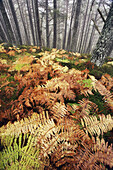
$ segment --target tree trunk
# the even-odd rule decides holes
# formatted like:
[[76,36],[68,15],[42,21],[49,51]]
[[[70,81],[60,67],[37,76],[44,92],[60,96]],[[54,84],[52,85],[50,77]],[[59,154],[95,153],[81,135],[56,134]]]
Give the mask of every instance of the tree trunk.
[[68,11],[68,6],[69,0],[66,0],[66,12],[65,25],[64,33],[63,44],[62,48],[65,49],[66,38],[67,32],[67,23]]
[[49,41],[49,26],[48,13],[48,0],[46,0],[46,46],[49,47],[50,46]]
[[77,37],[77,33],[79,21],[80,12],[81,8],[82,0],[77,0],[77,4],[76,9],[74,21],[73,33],[72,38],[71,49],[73,52],[76,48],[77,40],[78,35]]
[[56,48],[57,36],[57,5],[56,0],[52,1],[54,2],[54,9],[53,13],[54,13],[53,25],[54,29],[53,27],[54,30],[53,35],[53,48]]
[[32,17],[29,3],[28,4],[28,0],[26,0],[28,12],[29,19],[31,32],[33,41],[33,45],[35,45],[35,39],[33,27]]
[[[90,37],[87,49],[87,51],[86,49],[87,53],[90,53],[91,51],[92,44],[94,37],[95,30],[95,26],[93,24],[93,26]],[[98,14],[98,12],[97,10],[94,21],[96,22]],[[99,8],[101,4],[101,0],[100,0],[98,5],[98,9]]]
[[40,23],[39,14],[38,4],[38,0],[34,0],[35,11],[36,15],[36,24],[38,32],[39,43],[38,43],[40,47],[42,46],[41,35]]
[[106,57],[110,55],[110,54],[113,49],[113,1],[109,12],[105,23],[100,36],[95,49],[94,50],[92,55],[91,62],[95,63],[98,66],[102,66],[102,64],[103,64]]
[[9,3],[12,13],[15,24],[17,33],[18,33],[18,42],[21,46],[22,45],[22,41],[21,36],[19,25],[16,14],[12,0],[9,0]]
[[84,35],[86,22],[87,15],[89,4],[89,0],[88,0],[86,10],[84,15],[82,28],[80,41],[79,52],[81,52],[81,49],[83,48],[82,44],[83,46],[83,35],[86,36]]
[[2,0],[0,2],[0,9],[4,20],[7,32],[6,35],[7,33],[8,40],[9,42],[14,43],[15,43],[15,40],[14,35],[12,30],[11,25],[6,12],[5,9],[4,5]]
[[37,28],[36,24],[37,26],[36,21],[35,8],[34,1],[32,0],[32,2],[33,14],[34,26],[34,30],[35,42],[37,46],[38,44],[37,45],[38,38],[38,33]]
[[90,35],[89,37],[90,27],[91,21],[93,14],[92,10],[95,0],[92,0],[89,13],[88,16],[88,18],[87,23],[88,23],[85,31],[85,35],[83,39],[83,44],[82,53],[87,53],[88,37],[89,39]]
[[17,2],[19,9],[22,22],[24,29],[25,33],[25,37],[27,45],[30,45],[30,41],[28,36],[27,31],[25,24],[24,17],[23,19],[23,15],[19,2],[19,0],[17,0]]
[[67,48],[65,49],[69,50],[71,45],[71,35],[72,23],[74,14],[75,4],[75,0],[73,0],[72,10],[71,15],[70,25],[69,30],[67,42]]
[[7,42],[7,40],[3,30],[0,24],[0,35],[3,41],[3,42]]

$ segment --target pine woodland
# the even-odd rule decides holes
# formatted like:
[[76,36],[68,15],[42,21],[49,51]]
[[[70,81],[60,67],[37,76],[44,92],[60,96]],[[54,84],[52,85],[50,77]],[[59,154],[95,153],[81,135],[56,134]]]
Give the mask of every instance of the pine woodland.
[[113,1],[107,0],[25,0],[0,0],[0,170],[78,170],[109,170],[113,169],[113,59],[112,55],[113,49]]

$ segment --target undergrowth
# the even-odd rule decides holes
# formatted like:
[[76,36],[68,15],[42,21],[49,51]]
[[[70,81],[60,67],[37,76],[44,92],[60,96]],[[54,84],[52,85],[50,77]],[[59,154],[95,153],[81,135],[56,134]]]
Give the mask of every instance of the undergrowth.
[[112,146],[113,140],[113,130],[112,132],[113,124],[113,70],[112,59],[108,58],[105,63],[101,68],[96,66],[90,62],[90,55],[70,52],[63,50],[51,49],[34,46],[27,46],[23,45],[18,47],[5,44],[1,44],[0,47],[0,97],[0,128],[1,152],[0,169],[70,169],[76,169],[80,170],[89,169],[108,169],[113,167],[113,150]]

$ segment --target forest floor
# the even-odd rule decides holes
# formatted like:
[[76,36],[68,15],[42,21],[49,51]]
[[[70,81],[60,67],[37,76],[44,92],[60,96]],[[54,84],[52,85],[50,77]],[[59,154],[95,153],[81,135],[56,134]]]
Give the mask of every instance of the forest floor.
[[[17,125],[17,131],[13,126],[11,131],[10,126],[16,122],[22,122],[22,120],[33,118],[34,113],[40,116],[40,120],[43,126],[45,126],[44,120],[47,119],[46,124],[48,119],[53,120],[55,128],[59,127],[59,125],[63,124],[64,120],[67,121],[63,126],[69,125],[74,127],[76,125],[83,134],[88,134],[89,138],[97,136],[101,139],[103,139],[110,145],[113,141],[113,68],[113,58],[108,57],[102,67],[98,67],[90,62],[90,55],[71,52],[63,50],[42,48],[35,46],[9,46],[5,44],[1,44],[0,47],[0,128],[1,137],[13,134],[18,135],[21,133],[31,133],[31,129],[29,128],[24,132],[23,128]],[[45,167],[61,168],[66,166],[66,160],[62,162],[57,160],[57,156],[53,159],[52,155],[53,153],[53,145],[44,150],[43,148],[48,146],[40,146],[41,153],[43,156],[51,155],[49,167],[46,163]],[[4,144],[4,140],[1,139],[1,152],[3,157]],[[3,169],[12,165],[11,163],[5,164],[0,162]],[[40,134],[37,138],[39,143],[39,139],[45,141],[44,135]],[[47,131],[43,128],[46,134],[51,134],[51,141],[53,138],[50,129]],[[72,140],[72,135],[68,140],[68,144]],[[109,165],[111,168],[113,164],[113,159]],[[78,160],[77,166],[81,167],[81,165]],[[61,134],[60,130],[57,135]],[[58,141],[56,145],[60,145]],[[75,156],[78,153],[74,152]],[[83,146],[81,143],[79,147]],[[71,158],[67,156],[68,160]],[[108,122],[107,125],[104,121]],[[56,133],[55,129],[53,133]],[[57,138],[55,138],[56,142]],[[90,138],[89,140],[91,144]]]

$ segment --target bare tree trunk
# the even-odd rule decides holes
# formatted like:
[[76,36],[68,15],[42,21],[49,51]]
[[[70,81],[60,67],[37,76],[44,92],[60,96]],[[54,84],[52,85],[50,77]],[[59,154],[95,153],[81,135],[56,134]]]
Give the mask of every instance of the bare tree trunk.
[[77,34],[78,27],[79,21],[80,12],[81,8],[82,0],[77,0],[77,5],[75,14],[74,21],[73,33],[72,38],[71,49],[73,52],[76,48],[77,38],[78,37]]
[[46,46],[49,47],[50,46],[49,41],[49,26],[48,13],[48,0],[46,0]]
[[67,32],[67,22],[68,12],[68,8],[69,0],[66,0],[66,12],[65,25],[64,33],[63,44],[62,48],[65,49],[66,38]]
[[0,35],[3,41],[3,42],[7,42],[7,39],[1,26],[0,24]]
[[103,64],[106,57],[110,55],[110,54],[113,49],[113,1],[108,15],[105,23],[100,36],[92,55],[91,61],[97,65],[98,66],[102,66],[102,64]]
[[85,35],[83,39],[83,43],[82,54],[83,52],[86,53],[87,51],[87,47],[89,35],[90,29],[91,19],[93,15],[92,9],[94,4],[95,0],[92,0],[89,13],[88,16],[88,18],[87,23],[88,23],[85,31]]
[[75,0],[73,0],[72,10],[71,15],[70,25],[69,30],[67,42],[67,48],[65,49],[69,50],[71,45],[71,35],[72,23],[74,14],[75,4]]
[[[58,17],[57,22],[58,22],[57,25],[57,40],[58,38],[57,44],[57,48],[60,49],[61,47],[61,19],[59,15],[59,14],[58,12],[58,16],[57,19]],[[61,5],[61,0],[58,4],[58,9],[60,9]]]
[[57,36],[57,5],[56,0],[53,1],[54,5],[54,9],[53,13],[54,13],[53,25],[54,29],[53,27],[54,30],[53,35],[53,48],[56,48]]
[[34,1],[32,0],[32,4],[33,12],[34,26],[34,32],[35,40],[35,44],[38,45],[37,43],[38,37],[38,33],[37,28],[36,24],[37,26],[36,22],[36,18],[35,11]]
[[24,20],[22,11],[20,7],[19,0],[17,0],[17,2],[19,9],[22,22],[24,28],[26,41],[28,45],[30,45],[30,41],[28,36],[27,31],[25,24],[25,21]]
[[[42,46],[41,35],[40,23],[39,14],[38,4],[38,0],[34,0],[35,9],[36,19],[37,28],[38,32],[39,44],[40,48]],[[38,41],[38,40],[37,39],[37,41]]]
[[0,1],[0,9],[4,20],[7,32],[8,41],[12,43],[15,43],[15,40],[14,35],[12,30],[11,25],[9,20],[4,6],[3,1]]
[[79,51],[80,53],[82,48],[83,42],[83,37],[85,29],[86,21],[87,15],[89,4],[89,0],[88,0],[86,10],[84,15],[82,28],[81,35],[80,44]]
[[32,17],[29,3],[28,4],[28,0],[26,0],[28,12],[29,19],[30,23],[30,27],[33,41],[33,45],[35,45],[35,39],[33,27]]
[[9,0],[10,9],[11,9],[14,20],[16,28],[18,35],[18,42],[21,46],[22,42],[21,35],[19,25],[16,14],[12,0]]
[[[92,31],[90,37],[87,49],[87,53],[90,53],[91,51],[92,44],[94,36],[95,30],[95,26],[93,25]],[[98,13],[98,12],[97,10],[94,21],[96,22]],[[99,9],[101,2],[101,0],[100,0],[98,6]]]

